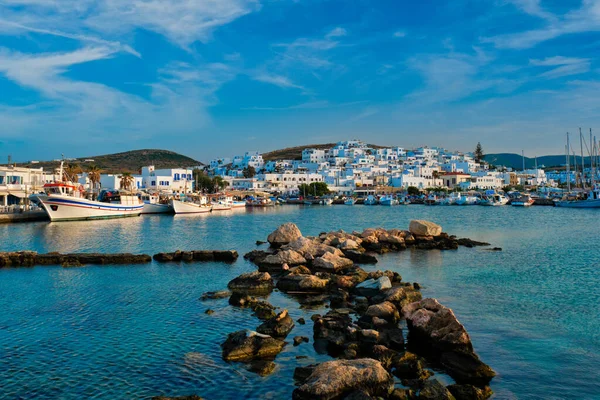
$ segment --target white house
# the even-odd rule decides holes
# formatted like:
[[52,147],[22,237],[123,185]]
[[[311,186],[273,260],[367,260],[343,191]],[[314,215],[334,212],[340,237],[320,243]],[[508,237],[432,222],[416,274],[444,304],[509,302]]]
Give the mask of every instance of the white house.
[[2,166],[0,169],[0,206],[5,206],[14,204],[18,204],[31,193],[39,192],[46,181],[46,176],[42,168],[26,168],[11,166]]

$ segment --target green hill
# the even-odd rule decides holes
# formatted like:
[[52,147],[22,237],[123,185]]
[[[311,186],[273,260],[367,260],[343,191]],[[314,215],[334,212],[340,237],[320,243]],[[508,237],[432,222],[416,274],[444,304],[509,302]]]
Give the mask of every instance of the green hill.
[[[499,153],[495,154],[489,154],[484,157],[485,161],[493,165],[509,167],[514,169],[521,170],[523,166],[523,159],[521,155],[512,153]],[[566,163],[565,155],[549,155],[547,156],[543,156],[537,157],[537,163],[538,167],[544,166],[545,168],[560,167],[564,166]],[[527,169],[535,167],[535,158],[531,158],[525,157],[525,166]],[[581,156],[577,156],[575,159],[578,166],[581,165]],[[584,161],[588,166],[590,162],[590,157],[584,157]],[[573,157],[571,157],[571,166],[574,162]]]
[[[85,171],[87,166],[94,165],[99,167],[103,173],[121,173],[125,172],[138,173],[143,166],[154,165],[156,169],[186,167],[201,165],[200,162],[191,158],[171,151],[154,149],[143,149],[111,154],[94,156],[82,157],[75,160],[69,160],[64,163],[79,165]],[[42,167],[46,170],[51,170],[59,166],[59,161],[45,161],[37,163],[21,163],[17,165],[21,166],[37,168]]]

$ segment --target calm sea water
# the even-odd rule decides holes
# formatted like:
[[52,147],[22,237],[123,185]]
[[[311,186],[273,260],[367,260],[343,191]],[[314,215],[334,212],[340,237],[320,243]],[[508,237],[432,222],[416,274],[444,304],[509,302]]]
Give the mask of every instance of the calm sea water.
[[[451,308],[466,327],[481,358],[499,373],[492,383],[497,399],[530,398],[600,398],[600,288],[599,211],[536,207],[521,209],[510,207],[449,207],[401,206],[392,208],[357,206],[309,207],[283,206],[268,210],[243,210],[220,215],[178,216],[146,216],[134,219],[89,222],[39,223],[0,226],[0,249],[72,252],[131,252],[152,254],[163,251],[203,249],[237,249],[241,255],[255,247],[254,242],[265,237],[282,222],[294,221],[306,236],[329,230],[361,230],[368,227],[406,228],[411,219],[428,219],[441,224],[446,232],[489,242],[504,249],[501,253],[462,248],[457,251],[410,251],[383,256],[376,268],[397,270],[407,281],[421,282],[425,296],[435,297]],[[256,268],[240,258],[236,263],[161,264],[72,268],[50,267],[0,270],[0,398],[71,399],[147,398],[161,394],[175,395],[198,394],[208,399],[247,398],[289,398],[294,388],[292,376],[295,366],[327,360],[327,356],[317,355],[310,343],[294,347],[290,343],[276,359],[277,370],[266,379],[250,373],[240,364],[221,361],[219,345],[230,332],[245,328],[254,329],[260,324],[250,311],[229,307],[226,299],[206,302],[198,301],[204,291],[224,289],[231,278]],[[312,337],[311,314],[327,310],[299,308],[296,301],[276,291],[268,299],[274,305],[287,308],[294,319],[305,317],[309,323],[295,326],[287,341],[297,334]],[[209,308],[216,311],[211,317],[203,313]],[[308,359],[296,360],[296,355],[306,355]]]

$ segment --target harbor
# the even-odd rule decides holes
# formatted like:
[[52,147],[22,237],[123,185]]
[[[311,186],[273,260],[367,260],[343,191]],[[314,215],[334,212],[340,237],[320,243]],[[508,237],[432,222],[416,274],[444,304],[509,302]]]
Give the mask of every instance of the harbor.
[[[306,237],[341,229],[349,233],[375,226],[406,229],[413,218],[437,222],[449,233],[486,243],[503,251],[488,251],[484,246],[443,251],[410,249],[379,255],[377,264],[356,263],[368,272],[391,270],[401,275],[403,282],[419,282],[423,297],[433,297],[452,310],[468,332],[479,357],[498,373],[489,386],[498,398],[547,397],[564,387],[577,387],[582,398],[593,397],[597,386],[579,373],[565,374],[560,371],[592,370],[598,362],[597,319],[587,317],[586,304],[594,303],[596,274],[585,249],[594,248],[595,238],[585,233],[585,223],[596,211],[540,207],[524,209],[510,207],[342,206],[329,207],[303,206],[277,206],[216,215],[174,216],[151,215],[134,218],[58,223],[43,222],[0,226],[3,251],[33,250],[39,253],[79,253],[86,252],[152,254],[209,249],[234,249],[240,254],[267,249],[267,244],[256,246],[285,221],[295,222]],[[302,317],[307,324],[296,323],[282,352],[275,359],[276,369],[264,378],[248,370],[246,364],[223,362],[220,345],[229,333],[243,329],[255,330],[259,323],[252,311],[229,306],[228,298],[201,301],[202,293],[223,290],[236,276],[258,270],[255,265],[240,256],[235,262],[186,261],[177,261],[124,265],[51,266],[0,269],[1,306],[7,310],[0,319],[0,348],[10,350],[11,357],[0,360],[4,392],[13,398],[29,392],[46,399],[46,392],[62,398],[92,397],[113,398],[196,394],[204,398],[290,398],[296,387],[293,375],[296,367],[332,360],[314,348],[312,314],[324,315],[331,310],[314,298],[300,305],[296,296],[275,290],[262,299],[287,311],[295,322]],[[22,367],[35,372],[30,390],[11,370]],[[124,379],[102,384],[111,374],[110,367],[119,368]],[[73,389],[82,368],[89,372],[86,385]],[[292,337],[305,335],[311,341],[293,347]],[[435,369],[435,378],[451,384],[453,380]],[[36,290],[23,290],[33,284]]]

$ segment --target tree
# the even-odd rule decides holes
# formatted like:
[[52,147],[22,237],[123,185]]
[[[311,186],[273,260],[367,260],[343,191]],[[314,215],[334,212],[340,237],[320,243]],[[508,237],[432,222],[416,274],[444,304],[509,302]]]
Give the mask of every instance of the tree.
[[213,181],[206,173],[199,169],[194,169],[193,174],[195,182],[195,190],[198,191],[208,192],[212,192],[213,188]]
[[133,186],[134,178],[129,172],[128,172],[121,174],[120,181],[120,185],[121,189],[127,190],[131,190],[132,186]]
[[420,190],[418,188],[413,186],[409,186],[407,189],[408,196],[409,195],[418,195],[420,194]]
[[91,187],[92,193],[96,188],[97,186],[100,181],[100,168],[95,165],[90,165],[87,172],[88,174],[88,178],[91,183]]
[[478,142],[478,143],[475,150],[474,157],[476,162],[479,163],[483,161],[484,157],[484,153],[480,142]]
[[67,181],[76,182],[77,182],[78,178],[78,174],[82,173],[83,171],[79,165],[70,163],[63,169],[63,180]]
[[244,168],[242,172],[245,179],[246,178],[253,178],[256,174],[256,170],[254,167],[250,166]]
[[220,191],[226,188],[229,184],[230,183],[226,181],[220,176],[214,176],[212,180],[212,191],[215,192]]
[[324,196],[330,193],[328,186],[325,182],[314,182],[309,184],[303,184],[299,185],[299,192],[304,195]]

